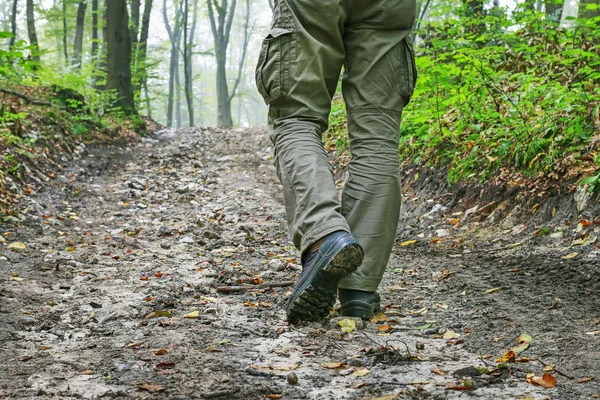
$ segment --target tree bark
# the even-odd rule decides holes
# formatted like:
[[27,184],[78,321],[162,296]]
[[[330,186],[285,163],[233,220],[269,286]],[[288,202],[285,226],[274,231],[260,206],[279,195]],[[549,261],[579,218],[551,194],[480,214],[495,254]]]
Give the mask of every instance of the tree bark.
[[30,45],[35,47],[35,49],[32,53],[32,59],[36,62],[40,61],[38,40],[35,26],[34,11],[33,4],[33,0],[26,0],[26,11],[28,34],[30,42]]
[[16,20],[18,9],[18,0],[14,0],[13,3],[11,17],[11,31],[12,37],[10,38],[9,45],[9,50],[14,46],[16,42],[16,38],[17,30]]
[[185,94],[187,107],[188,123],[190,127],[194,126],[194,115],[193,92],[192,49],[193,50],[197,16],[198,10],[198,0],[194,0],[192,21],[192,25],[189,36],[187,32],[189,16],[189,0],[185,0],[184,19],[184,31],[183,29],[184,37],[184,68]]
[[[216,0],[207,0],[209,18],[213,35],[217,68],[216,76],[217,80],[217,108],[218,114],[217,121],[217,125],[223,127],[228,127],[233,126],[231,111],[231,101],[227,83],[226,62],[226,58],[233,18],[236,7],[236,0],[233,0],[229,7],[227,0],[221,0],[220,6]],[[217,14],[215,17],[215,9]]]
[[135,46],[138,42],[139,25],[140,19],[140,0],[131,0],[131,10],[130,33],[131,41],[134,45],[134,50]]
[[169,20],[167,10],[167,1],[163,0],[163,17],[166,29],[170,39],[171,43],[169,78],[167,106],[167,126],[171,127],[173,123],[173,114],[175,91],[179,89],[175,86],[178,84],[179,45],[181,32],[180,22],[181,8],[181,3],[178,3],[177,8],[178,10],[175,15],[175,24],[172,28]]
[[63,13],[62,13],[63,35],[63,52],[65,60],[65,66],[69,66],[69,60],[67,42],[68,29],[67,18],[67,10],[66,1],[62,0],[62,9]]
[[76,67],[77,69],[81,69],[82,63],[82,58],[83,40],[85,21],[85,17],[87,6],[87,0],[83,0],[79,2],[76,21],[76,32],[74,42],[74,49],[73,53],[72,66]]
[[131,64],[132,54],[127,7],[125,0],[109,0],[107,3],[107,58],[106,62],[107,66],[107,75],[106,90],[115,90],[117,95],[116,105],[129,114],[136,114],[135,108],[131,75]]
[[139,93],[143,87],[146,99],[146,105],[148,116],[151,116],[150,104],[150,100],[148,96],[147,77],[146,67],[147,63],[146,59],[147,53],[147,45],[149,34],[150,19],[153,1],[151,0],[146,0],[144,6],[141,25],[141,30],[138,45],[138,52],[136,62],[136,73],[139,78],[139,83],[136,89]]
[[98,0],[92,0],[92,40],[91,53],[92,63],[96,63],[98,56],[98,42],[99,38],[98,31]]
[[562,16],[563,6],[564,0],[545,0],[544,4],[545,6],[545,12],[547,16],[549,21],[554,24],[559,24],[561,20]]

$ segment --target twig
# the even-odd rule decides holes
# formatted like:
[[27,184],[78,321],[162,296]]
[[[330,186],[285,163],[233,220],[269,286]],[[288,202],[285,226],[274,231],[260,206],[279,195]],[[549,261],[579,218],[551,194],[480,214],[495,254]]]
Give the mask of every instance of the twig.
[[[561,375],[569,379],[575,379],[574,377],[567,374],[557,369],[553,366],[553,371],[560,375]],[[535,358],[535,360],[541,363],[544,367],[545,367],[549,365],[547,364],[540,359],[539,358]]]
[[217,292],[224,293],[239,293],[251,290],[270,288],[283,287],[287,287],[295,285],[295,281],[283,281],[281,282],[263,283],[263,284],[252,286],[221,286],[217,287]]
[[31,104],[35,105],[44,106],[48,106],[52,107],[53,106],[51,103],[44,101],[33,99],[23,94],[13,90],[4,88],[0,88],[0,92],[18,97],[22,99]]

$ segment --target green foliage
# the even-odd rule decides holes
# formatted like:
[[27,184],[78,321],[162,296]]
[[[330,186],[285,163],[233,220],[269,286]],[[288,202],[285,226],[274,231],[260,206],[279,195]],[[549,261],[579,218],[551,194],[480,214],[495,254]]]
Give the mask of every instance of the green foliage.
[[[600,52],[591,38],[600,34],[598,23],[592,28],[585,20],[586,29],[559,29],[545,14],[521,7],[514,11],[510,19],[504,9],[486,10],[485,15],[468,16],[455,1],[450,0],[432,10],[430,20],[422,26],[417,44],[417,66],[419,74],[414,96],[403,115],[400,145],[401,158],[404,162],[448,168],[448,180],[451,184],[461,179],[482,180],[490,179],[502,166],[531,175],[552,170],[564,157],[581,155],[592,141],[600,123]],[[342,108],[334,102],[331,120],[331,135],[337,138],[338,147],[345,148],[344,135],[336,133],[344,116],[334,113]],[[600,188],[600,177],[587,180]]]

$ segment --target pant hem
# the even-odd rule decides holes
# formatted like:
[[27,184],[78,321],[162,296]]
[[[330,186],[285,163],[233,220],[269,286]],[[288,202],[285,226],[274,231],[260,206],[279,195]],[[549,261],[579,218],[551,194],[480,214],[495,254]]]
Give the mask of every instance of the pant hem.
[[302,255],[315,243],[319,240],[325,236],[337,231],[345,231],[350,233],[349,225],[341,225],[338,223],[330,225],[325,225],[325,226],[307,233],[303,236],[300,249]]

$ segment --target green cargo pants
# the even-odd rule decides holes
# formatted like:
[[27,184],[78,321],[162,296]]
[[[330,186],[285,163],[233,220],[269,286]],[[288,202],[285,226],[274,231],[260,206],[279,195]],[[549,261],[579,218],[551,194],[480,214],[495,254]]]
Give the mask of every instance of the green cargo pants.
[[[365,259],[357,271],[340,282],[339,288],[375,291],[380,283],[390,255],[398,222],[401,202],[401,189],[398,152],[400,119],[403,108],[409,101],[414,89],[416,74],[412,44],[409,36],[416,12],[416,0],[276,0],[273,27],[263,42],[256,72],[256,84],[269,108],[270,137],[274,145],[276,170],[283,187],[288,226],[294,243],[304,255],[311,245],[329,233],[339,230],[351,231],[365,250]],[[344,70],[342,89],[347,108],[351,159],[347,181],[340,204],[330,164],[322,143],[322,133],[327,129],[332,97],[335,92],[342,66]]]

